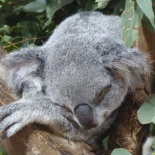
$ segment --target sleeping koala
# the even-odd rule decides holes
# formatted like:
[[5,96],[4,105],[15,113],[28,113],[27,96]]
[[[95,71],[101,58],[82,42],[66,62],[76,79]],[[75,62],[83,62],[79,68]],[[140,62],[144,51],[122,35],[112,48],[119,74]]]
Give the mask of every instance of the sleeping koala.
[[0,128],[1,132],[0,136],[3,138],[12,136],[23,127],[28,124],[35,122],[45,124],[51,127],[56,134],[74,140],[84,141],[88,143],[93,143],[95,139],[101,135],[103,135],[113,122],[116,115],[116,110],[121,104],[129,89],[133,89],[137,82],[143,82],[142,78],[145,74],[149,74],[148,64],[147,66],[146,56],[134,48],[127,48],[121,37],[121,29],[120,18],[117,16],[107,16],[97,12],[83,12],[72,16],[63,21],[55,30],[47,42],[43,46],[23,48],[8,55],[2,60],[2,64],[5,66],[7,78],[6,79],[7,84],[15,91],[22,94],[22,98],[21,99],[0,108]]

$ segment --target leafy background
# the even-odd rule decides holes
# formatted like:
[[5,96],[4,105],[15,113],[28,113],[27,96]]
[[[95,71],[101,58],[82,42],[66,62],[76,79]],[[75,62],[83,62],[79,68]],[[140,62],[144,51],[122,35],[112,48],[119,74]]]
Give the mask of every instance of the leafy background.
[[[117,15],[121,16],[122,26],[122,37],[128,47],[132,46],[137,36],[138,31],[138,27],[140,27],[143,21],[148,28],[154,34],[155,23],[154,16],[154,9],[155,0],[92,0],[0,0],[0,45],[8,51],[15,50],[28,45],[42,45],[48,38],[51,34],[55,27],[63,20],[69,16],[78,12],[85,11],[89,11],[94,10],[99,11],[105,14]],[[155,123],[155,108],[151,108],[155,106],[155,95],[150,100],[146,101],[138,112],[138,117],[141,123],[146,124],[151,123]],[[130,153],[123,149],[117,149],[112,152],[112,155],[130,155]],[[155,134],[155,129],[154,125],[151,125],[151,132]],[[108,140],[106,139],[104,145],[107,147]],[[4,155],[5,152],[0,150],[0,154]],[[151,111],[147,109],[152,109],[152,113]],[[144,116],[148,116],[147,118]]]
[[30,44],[40,45],[44,43],[52,32],[55,27],[63,20],[67,17],[77,12],[95,10],[103,12],[105,14],[112,14],[121,16],[122,22],[122,37],[125,41],[128,47],[132,46],[136,38],[137,34],[137,28],[140,27],[142,20],[146,22],[149,28],[149,29],[153,30],[155,28],[153,7],[152,6],[152,0],[95,0],[36,0],[0,0],[0,15],[1,13],[0,22],[0,43],[8,52],[15,49],[19,49],[20,47],[24,47]]

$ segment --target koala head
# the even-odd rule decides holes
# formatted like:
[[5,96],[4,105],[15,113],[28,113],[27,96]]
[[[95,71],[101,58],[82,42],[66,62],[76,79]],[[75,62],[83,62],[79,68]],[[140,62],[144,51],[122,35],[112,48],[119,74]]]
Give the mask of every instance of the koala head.
[[76,68],[76,67],[71,70],[65,69],[67,70],[62,73],[61,72],[61,76],[62,77],[55,79],[53,88],[52,86],[52,90],[56,90],[52,94],[52,98],[53,102],[60,103],[65,106],[69,108],[72,112],[75,120],[81,128],[85,129],[89,129],[97,127],[101,125],[112,112],[114,110],[119,107],[124,98],[124,97],[127,92],[127,88],[126,84],[121,81],[121,79],[117,81],[109,74],[107,70],[102,67],[98,64],[98,67],[96,66],[97,64],[95,66],[90,68],[84,67],[80,69]]
[[[53,46],[53,49],[58,52],[52,56],[54,60],[53,60],[51,65],[55,70],[51,72],[50,77],[53,79],[52,84],[47,85],[48,89],[47,92],[51,94],[52,101],[59,104],[64,105],[70,109],[73,115],[73,120],[77,123],[79,127],[85,130],[89,130],[93,128],[97,128],[103,124],[112,113],[116,109],[120,106],[125,96],[130,88],[133,89],[137,81],[141,83],[141,76],[146,73],[148,69],[146,63],[145,56],[136,49],[130,49],[126,48],[124,44],[117,43],[115,40],[104,37],[96,41],[94,38],[93,44],[90,44],[91,41],[86,38],[82,37],[80,40],[76,38],[76,43],[73,43],[75,40],[66,41],[67,39],[60,41]],[[63,49],[58,48],[63,43]]]

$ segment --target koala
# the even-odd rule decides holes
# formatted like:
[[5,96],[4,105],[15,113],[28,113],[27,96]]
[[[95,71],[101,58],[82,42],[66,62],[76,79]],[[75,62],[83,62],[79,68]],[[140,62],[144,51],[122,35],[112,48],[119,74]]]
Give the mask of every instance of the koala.
[[129,90],[133,90],[136,84],[143,82],[143,76],[150,73],[147,62],[147,56],[135,48],[127,48],[121,37],[121,22],[120,17],[105,15],[99,12],[90,11],[78,13],[67,18],[58,26],[45,44],[41,46],[22,48],[18,51],[14,51],[1,60],[1,62],[5,68],[6,72],[6,81],[8,86],[14,91],[21,94],[21,99],[20,99],[5,106],[0,107],[0,135],[3,139],[13,135],[25,126],[31,123],[35,122],[47,125],[51,128],[54,133],[65,138],[78,141],[83,141],[89,144],[92,144],[99,137],[105,133],[113,122],[117,114],[117,110],[120,106]]

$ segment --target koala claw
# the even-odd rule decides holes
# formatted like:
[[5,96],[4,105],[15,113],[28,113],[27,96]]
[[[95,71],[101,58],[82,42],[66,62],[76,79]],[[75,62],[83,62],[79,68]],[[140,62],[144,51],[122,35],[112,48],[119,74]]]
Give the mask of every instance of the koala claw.
[[75,119],[74,120],[73,114],[69,113],[64,113],[62,116],[68,120],[68,121],[72,123],[73,126],[77,128],[78,126],[79,128],[79,126]]
[[78,123],[75,121],[73,113],[71,110],[72,109],[68,109],[70,108],[65,105],[63,105],[55,104],[61,108],[62,109],[60,109],[62,113],[61,115],[70,122],[73,124],[71,125],[75,125],[73,126],[78,127]]
[[13,103],[12,103],[6,106],[0,108],[0,136],[2,139],[8,137],[12,136],[13,135],[24,126],[30,122],[32,120],[30,119],[29,121],[30,116],[28,112],[28,109],[25,109],[23,104],[20,104],[16,102],[15,102]]
[[20,125],[16,125],[19,123],[14,122],[16,123],[13,123],[7,127],[2,129],[1,128],[0,134],[0,138],[3,139],[4,139],[13,135],[19,130],[19,129],[16,127]]
[[61,107],[62,111],[68,112],[71,113],[73,112],[69,109],[70,108],[65,105],[61,105],[54,103],[58,106]]

